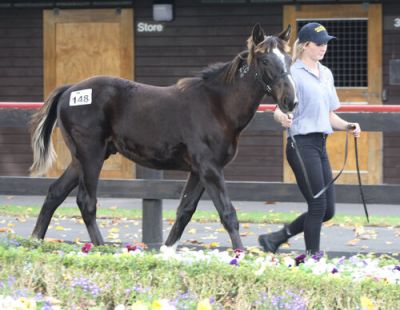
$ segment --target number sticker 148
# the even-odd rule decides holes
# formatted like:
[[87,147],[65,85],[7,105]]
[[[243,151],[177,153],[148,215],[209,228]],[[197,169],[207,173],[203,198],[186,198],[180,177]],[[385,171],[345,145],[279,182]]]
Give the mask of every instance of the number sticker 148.
[[82,90],[71,92],[69,104],[70,106],[74,106],[87,105],[92,103],[92,89],[84,89]]

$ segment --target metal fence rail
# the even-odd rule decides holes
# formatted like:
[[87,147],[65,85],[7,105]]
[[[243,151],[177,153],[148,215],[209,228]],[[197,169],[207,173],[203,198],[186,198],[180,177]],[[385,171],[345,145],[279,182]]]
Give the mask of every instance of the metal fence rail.
[[[133,198],[158,200],[161,199],[179,199],[185,182],[180,180],[140,179],[133,180],[100,180],[98,188],[98,197]],[[291,183],[273,182],[233,181],[226,181],[230,198],[236,201],[268,201],[291,202],[303,202],[304,200],[299,191],[296,184]],[[6,195],[46,195],[49,186],[56,178],[41,178],[0,176],[0,186],[1,194]],[[400,185],[394,184],[382,184],[378,185],[363,185],[367,203],[382,204],[396,204],[400,203]],[[361,203],[358,185],[338,184],[335,185],[338,203]],[[208,199],[206,192],[202,199]],[[73,191],[71,195],[76,194]]]

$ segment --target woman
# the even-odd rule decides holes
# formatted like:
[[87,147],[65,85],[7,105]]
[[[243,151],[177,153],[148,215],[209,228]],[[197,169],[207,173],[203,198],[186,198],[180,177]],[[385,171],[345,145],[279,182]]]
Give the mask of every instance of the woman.
[[[294,46],[294,62],[291,68],[291,72],[296,84],[296,90],[299,103],[292,117],[284,113],[277,108],[274,113],[274,119],[285,127],[295,139],[306,169],[312,190],[314,195],[320,191],[333,178],[326,150],[326,137],[335,130],[346,130],[350,129],[355,137],[360,137],[361,130],[358,123],[349,123],[333,112],[340,107],[340,103],[335,90],[333,76],[330,70],[320,63],[327,50],[327,43],[335,37],[329,35],[325,27],[318,23],[308,23],[301,28]],[[289,137],[287,142],[286,153],[289,164],[295,175],[298,186],[308,205],[308,211],[302,214],[291,223],[285,226],[279,231],[259,236],[259,242],[265,251],[274,252],[291,237],[303,232],[307,254],[314,254],[320,251],[320,235],[322,223],[332,218],[335,210],[335,193],[333,184],[324,194],[317,198],[313,198],[307,187],[304,174],[295,151],[292,139]]]

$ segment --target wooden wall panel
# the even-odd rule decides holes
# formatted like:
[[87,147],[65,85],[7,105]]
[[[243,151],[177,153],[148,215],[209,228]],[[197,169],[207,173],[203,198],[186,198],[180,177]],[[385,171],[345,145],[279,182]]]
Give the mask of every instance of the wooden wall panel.
[[[389,61],[392,59],[400,59],[400,30],[388,29],[384,29],[383,36],[383,88],[386,92],[387,100],[382,103],[387,104],[400,104],[400,85],[390,85],[389,80]],[[384,133],[383,136],[383,147],[384,151],[383,156],[383,182],[391,184],[400,184],[400,134]],[[383,8],[383,16],[400,16],[400,7],[398,3],[384,3]]]
[[0,101],[43,101],[43,63],[42,40],[42,11],[39,9],[2,9],[0,13]]
[[[0,101],[43,101],[43,63],[42,40],[42,11],[39,9],[21,10],[13,9],[0,10]],[[14,128],[0,127],[0,175],[4,175],[24,176],[28,175],[28,170],[32,162],[32,152],[30,146],[30,136],[27,129],[23,127],[19,128]]]
[[[175,20],[165,24],[165,30],[160,33],[146,33],[136,32],[136,81],[163,86],[172,84],[182,77],[192,76],[203,68],[212,63],[230,61],[239,52],[246,49],[246,41],[255,23],[261,23],[266,32],[272,34],[280,32],[282,23],[282,10],[281,5],[274,5],[212,4],[208,5],[202,4],[198,1],[175,1]],[[226,167],[225,172],[226,180],[282,181],[282,133],[265,132],[245,132],[240,138],[238,155],[235,160]],[[135,5],[136,23],[143,22],[152,23],[151,3],[144,1],[137,1]],[[184,179],[188,177],[186,173],[171,171],[164,171],[164,177],[170,179]],[[265,99],[264,103],[272,103]]]
[[0,127],[0,175],[4,176],[8,175],[21,176],[25,176],[28,174],[28,170],[32,162],[32,153],[30,147],[30,136],[28,132],[25,128],[16,128]]
[[[175,12],[175,20],[164,24],[164,32],[150,33],[136,32],[136,80],[140,82],[162,85],[168,85],[176,82],[178,78],[190,76],[211,63],[229,61],[239,52],[246,49],[246,40],[250,34],[253,25],[259,21],[268,33],[275,33],[281,31],[282,17],[282,10],[280,5],[246,5],[240,4],[210,5],[200,4],[200,1],[176,1]],[[152,23],[151,3],[144,1],[137,1],[135,5],[136,23],[145,22]]]
[[[226,180],[245,181],[282,181],[282,160],[283,156],[282,151],[282,136],[279,132],[259,131],[254,131],[248,130],[243,133],[240,139],[238,154],[234,161],[227,165],[224,172]],[[187,179],[187,173],[175,171],[165,171],[163,176],[167,179]]]
[[[175,21],[165,24],[165,32],[146,34],[136,32],[135,42],[136,64],[136,76],[138,81],[158,85],[166,85],[174,83],[181,77],[189,76],[212,62],[228,61],[237,53],[245,48],[244,41],[249,34],[254,23],[260,22],[267,32],[274,33],[281,30],[282,20],[282,6],[277,4],[220,4],[203,4],[198,0],[175,0]],[[42,9],[26,8],[24,9],[4,9],[0,11],[0,101],[43,101],[43,92]],[[235,161],[226,168],[227,179],[269,180],[282,181],[282,172],[273,170],[282,166],[282,142],[280,133],[262,132],[245,132],[241,138],[239,153]],[[383,41],[383,88],[387,90],[387,100],[384,104],[400,104],[400,87],[388,85],[389,70],[388,65],[390,58],[400,58],[399,30],[384,30]],[[384,154],[383,163],[385,183],[400,183],[399,155],[400,143],[400,134],[384,134]],[[135,4],[135,25],[141,21],[152,22],[151,1],[137,0]],[[12,165],[13,169],[0,163],[0,175],[26,175],[28,166]],[[265,171],[265,175],[248,177],[246,165],[257,160],[260,155],[260,169]],[[395,3],[383,2],[383,15],[400,15],[400,7]],[[264,145],[260,147],[250,144],[257,139],[261,134]],[[185,174],[177,174],[166,172],[165,177],[185,178]],[[20,146],[26,153],[30,154],[28,138],[25,146]],[[2,131],[0,137],[6,135]],[[1,157],[6,156],[2,152]]]

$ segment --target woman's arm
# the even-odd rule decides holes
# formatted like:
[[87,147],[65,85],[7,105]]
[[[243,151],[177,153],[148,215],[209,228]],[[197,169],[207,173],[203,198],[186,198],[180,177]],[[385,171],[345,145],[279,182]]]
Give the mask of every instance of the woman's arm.
[[279,108],[278,106],[277,106],[274,112],[274,119],[283,126],[283,127],[288,128],[292,125],[292,121],[291,116],[290,118],[288,114],[282,112]]
[[353,134],[355,137],[359,137],[361,133],[361,129],[358,123],[350,123],[344,120],[335,113],[336,112],[331,111],[329,115],[330,122],[333,129],[338,130],[344,131],[345,130],[350,129]]

